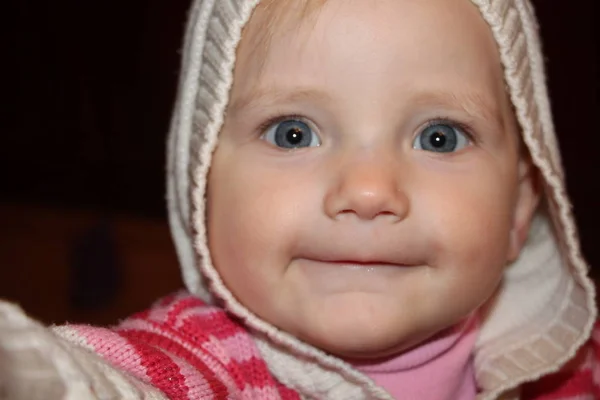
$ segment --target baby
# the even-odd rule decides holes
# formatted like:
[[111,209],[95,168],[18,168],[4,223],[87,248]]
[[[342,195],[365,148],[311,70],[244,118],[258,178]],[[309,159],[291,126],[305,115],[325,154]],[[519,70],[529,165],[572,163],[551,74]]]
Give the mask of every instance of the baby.
[[[4,364],[5,392],[16,398],[325,399],[422,399],[429,400],[598,398],[598,369],[589,340],[596,317],[593,288],[578,246],[552,125],[535,19],[527,0],[196,0],[189,18],[179,94],[171,130],[168,173],[170,221],[188,291],[175,294],[110,329],[68,325],[45,330],[5,303],[0,346],[12,362]],[[40,347],[19,350],[37,355],[35,368],[14,349],[23,332],[35,332]],[[35,380],[26,372],[43,365],[48,378]]]

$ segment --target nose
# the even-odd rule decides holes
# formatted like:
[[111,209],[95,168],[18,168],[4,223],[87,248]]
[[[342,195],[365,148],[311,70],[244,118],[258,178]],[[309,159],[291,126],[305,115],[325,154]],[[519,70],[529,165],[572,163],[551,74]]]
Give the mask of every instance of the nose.
[[370,156],[361,160],[353,158],[338,164],[333,182],[326,195],[324,203],[326,214],[331,218],[337,220],[348,218],[355,218],[361,220],[367,220],[384,219],[394,223],[404,220],[409,212],[409,198],[401,182],[399,164],[389,159]]

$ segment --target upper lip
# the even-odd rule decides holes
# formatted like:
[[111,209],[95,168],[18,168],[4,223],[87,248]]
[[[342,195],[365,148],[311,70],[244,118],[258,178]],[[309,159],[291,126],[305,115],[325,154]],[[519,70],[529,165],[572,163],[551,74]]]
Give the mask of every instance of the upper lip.
[[352,258],[337,258],[319,257],[317,258],[309,258],[310,260],[320,262],[333,264],[348,265],[353,265],[369,267],[382,266],[412,266],[419,265],[416,263],[399,261],[389,260],[372,259]]

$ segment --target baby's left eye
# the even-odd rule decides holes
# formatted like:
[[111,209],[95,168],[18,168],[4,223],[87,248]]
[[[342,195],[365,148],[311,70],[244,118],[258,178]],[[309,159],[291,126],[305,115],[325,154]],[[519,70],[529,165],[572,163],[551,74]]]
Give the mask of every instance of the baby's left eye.
[[413,143],[413,149],[442,153],[450,153],[455,152],[469,145],[470,141],[466,134],[460,128],[456,127],[449,123],[434,123],[425,128],[415,139]]

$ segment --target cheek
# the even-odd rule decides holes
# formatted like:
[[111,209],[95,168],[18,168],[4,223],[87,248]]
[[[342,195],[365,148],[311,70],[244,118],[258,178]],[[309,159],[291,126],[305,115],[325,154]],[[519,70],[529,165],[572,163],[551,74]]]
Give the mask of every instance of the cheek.
[[436,293],[427,304],[428,309],[433,318],[452,322],[476,309],[491,297],[501,280],[507,262],[509,245],[509,236],[513,211],[514,195],[511,184],[499,174],[485,174],[481,171],[476,174],[464,174],[458,179],[446,179],[429,180],[430,185],[422,185],[418,191],[419,200],[414,203],[415,221],[429,248],[430,260],[433,271],[429,293]]
[[479,269],[481,273],[501,269],[506,263],[508,255],[509,236],[512,226],[516,188],[516,183],[506,174],[490,168],[479,168],[467,173],[463,173],[456,177],[433,175],[420,179],[424,184],[419,186],[417,200],[414,204],[418,218],[422,218],[421,223],[429,227],[433,247],[439,251],[431,252],[441,259],[436,261],[449,267],[449,271],[455,270],[460,273],[469,265],[470,273],[474,273]]
[[209,179],[207,227],[212,260],[229,289],[245,303],[252,308],[252,304],[276,288],[290,261],[291,250],[295,244],[301,222],[301,216],[315,213],[308,210],[312,206],[309,199],[317,197],[312,190],[301,183],[301,179],[290,177],[289,182],[283,181],[281,174],[277,174],[277,169],[260,167],[259,163],[233,157],[221,156],[214,159]]

